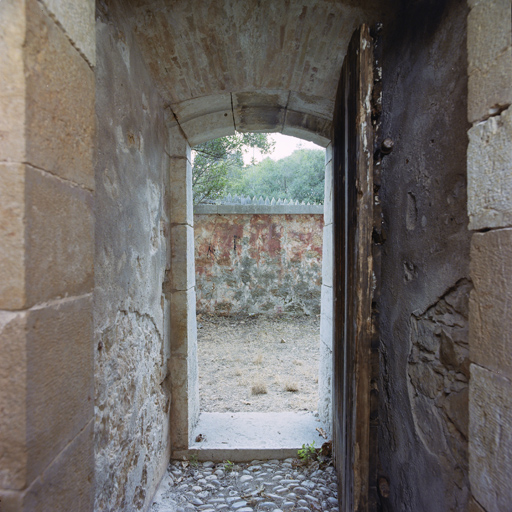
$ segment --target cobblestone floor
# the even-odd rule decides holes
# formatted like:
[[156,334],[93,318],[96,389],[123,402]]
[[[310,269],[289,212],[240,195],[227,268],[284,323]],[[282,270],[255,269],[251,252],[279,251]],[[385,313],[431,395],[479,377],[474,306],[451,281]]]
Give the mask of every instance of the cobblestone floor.
[[321,465],[315,460],[304,466],[300,465],[296,459],[287,459],[283,461],[275,460],[233,464],[207,462],[194,464],[189,462],[173,461],[169,466],[165,477],[155,497],[150,512],[210,512],[223,511],[227,512],[286,511],[315,511],[330,512],[338,511],[336,474],[332,465],[325,463]]

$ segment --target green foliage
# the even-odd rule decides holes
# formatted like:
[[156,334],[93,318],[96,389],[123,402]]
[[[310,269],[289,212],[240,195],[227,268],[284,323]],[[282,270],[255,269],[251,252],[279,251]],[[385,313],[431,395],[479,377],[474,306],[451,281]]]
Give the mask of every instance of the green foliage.
[[228,193],[240,195],[286,199],[322,204],[324,200],[325,154],[324,150],[298,149],[289,156],[277,161],[267,158],[259,163],[244,167],[242,154],[252,148],[260,148],[264,154],[273,150],[274,141],[266,134],[257,134],[253,133],[241,134],[217,139],[196,146],[193,170],[193,181],[194,203],[197,204],[206,200],[213,200],[225,197]]
[[234,463],[228,460],[224,461],[224,470],[228,473],[232,472],[234,468]]
[[226,187],[226,193],[251,195],[292,200],[323,204],[324,198],[325,164],[325,154],[324,150],[298,149],[289,156],[277,161],[268,158],[257,164],[244,169],[239,175],[232,175]]
[[251,148],[258,148],[264,153],[270,152],[273,148],[274,142],[267,134],[249,133],[238,133],[234,135],[212,140],[194,147],[195,155],[192,174],[194,198],[194,203],[197,204],[207,199],[215,199],[224,196],[229,181],[240,176],[243,165],[243,152]]
[[310,460],[314,460],[316,457],[316,449],[314,445],[314,441],[310,444],[312,445],[307,444],[303,444],[301,449],[298,450],[298,457],[304,461],[307,462]]

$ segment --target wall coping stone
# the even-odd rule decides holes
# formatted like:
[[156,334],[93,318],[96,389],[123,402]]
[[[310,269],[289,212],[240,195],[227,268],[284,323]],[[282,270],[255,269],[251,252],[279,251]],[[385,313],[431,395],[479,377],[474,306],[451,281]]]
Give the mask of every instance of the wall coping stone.
[[324,205],[319,205],[284,204],[283,205],[239,204],[226,204],[222,205],[204,204],[194,205],[194,215],[222,214],[307,214],[324,214]]

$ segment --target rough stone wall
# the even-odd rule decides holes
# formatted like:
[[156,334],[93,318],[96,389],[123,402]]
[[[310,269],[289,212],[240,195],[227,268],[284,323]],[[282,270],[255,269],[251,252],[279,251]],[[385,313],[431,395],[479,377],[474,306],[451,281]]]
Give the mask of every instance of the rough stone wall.
[[469,351],[468,338],[469,296],[472,286],[468,280],[463,279],[424,312],[413,312],[411,319],[411,349],[408,366],[409,388],[409,395],[418,436],[422,441],[439,460],[444,467],[450,469],[455,483],[461,489],[467,486],[468,462],[467,458],[468,416]]
[[288,315],[320,314],[321,270],[323,215],[306,214],[290,215],[231,214],[227,215],[194,215],[197,304],[197,311],[223,315],[246,314]]
[[510,306],[512,299],[512,129],[512,3],[508,0],[469,0],[470,12],[468,18],[468,65],[469,81],[468,118],[472,125],[469,131],[468,164],[468,212],[470,219],[470,228],[478,231],[473,235],[471,251],[471,275],[474,285],[470,303],[470,353],[469,462],[472,499],[470,511],[474,512],[508,510],[512,501],[512,489],[509,483],[512,470],[512,438],[510,426],[512,422],[512,310]]
[[96,231],[94,316],[95,342],[95,417],[96,494],[95,511],[145,510],[162,475],[169,458],[169,417],[170,397],[166,388],[167,362],[169,355],[169,304],[161,290],[170,256],[169,242],[170,230],[165,192],[168,187],[168,135],[163,116],[163,102],[150,79],[134,41],[132,32],[124,23],[125,6],[120,2],[100,2],[97,13],[97,30],[96,107],[98,134],[98,150],[96,172]]
[[382,136],[392,138],[396,144],[393,153],[383,158],[380,197],[383,209],[385,242],[382,248],[382,290],[380,302],[381,349],[380,412],[379,451],[382,475],[389,480],[390,494],[383,501],[385,510],[412,510],[419,512],[467,510],[469,495],[467,440],[468,432],[467,400],[468,388],[468,305],[471,282],[469,278],[469,233],[467,227],[466,156],[467,142],[466,100],[467,96],[466,33],[467,4],[462,0],[435,1],[420,0],[412,2],[397,2],[397,20],[385,27],[382,35],[383,101]]

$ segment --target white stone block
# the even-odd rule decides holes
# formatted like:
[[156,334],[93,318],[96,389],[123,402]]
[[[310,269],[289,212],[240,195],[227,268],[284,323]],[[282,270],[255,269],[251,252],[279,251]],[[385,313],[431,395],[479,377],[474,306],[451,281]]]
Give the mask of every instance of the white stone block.
[[285,116],[285,107],[279,107],[265,106],[263,107],[246,107],[242,109],[234,110],[235,124],[237,131],[244,133],[253,132],[265,132],[270,133],[277,132],[281,132]]
[[37,478],[26,491],[23,501],[23,508],[14,510],[65,512],[89,512],[94,509],[95,487],[94,421],[90,421],[83,429],[62,451],[45,469],[43,475]]
[[285,116],[286,107],[288,100],[289,92],[284,90],[265,90],[256,92],[252,91],[236,93],[233,94],[233,113],[237,130],[243,132],[249,132],[253,131],[262,132],[280,132],[282,128]]
[[[324,224],[325,226],[329,225],[333,223],[333,209],[334,205],[333,198],[333,163],[332,158],[326,163],[325,170],[325,177],[324,200]],[[333,147],[330,144],[329,147]]]
[[193,203],[192,180],[192,167],[190,161],[184,158],[173,158],[169,160],[170,188],[170,220],[171,224],[186,224],[193,227]]
[[25,100],[26,92],[25,81],[24,48],[26,27],[25,22],[25,7],[22,2],[7,1],[9,2],[0,2],[0,19],[8,21],[0,24],[0,134],[0,161],[8,161],[21,162],[26,161],[25,150]]
[[512,384],[509,380],[472,363],[471,368],[469,418],[469,476],[473,495],[486,511],[502,511],[509,510],[512,502],[512,488],[510,484],[510,476],[512,472],[512,419]]
[[332,119],[334,108],[334,99],[310,95],[302,92],[290,91],[287,107],[291,110],[308,114],[313,114],[326,119]]
[[174,225],[171,229],[171,289],[178,291],[185,291],[195,286],[194,242],[194,229],[188,225]]
[[95,66],[96,59],[95,48],[96,50],[95,27],[95,0],[42,0],[48,10],[63,28],[67,35],[74,45],[84,56],[91,66]]
[[189,340],[189,346],[187,358],[188,391],[187,395],[188,407],[188,422],[189,426],[188,435],[189,443],[190,445],[193,441],[192,437],[194,428],[198,421],[200,412],[199,391],[199,375],[198,364],[197,341],[196,308],[195,310],[195,292],[193,298],[194,303],[189,313],[194,317],[190,321],[193,331]]
[[512,103],[512,88],[510,84],[512,79],[512,48],[508,48],[505,52],[499,55],[485,71],[477,70],[473,71],[469,76],[468,81],[468,118],[470,122],[473,122],[485,119],[495,114],[496,112]]
[[330,120],[313,115],[295,111],[287,110],[284,125],[282,131],[283,134],[296,137],[310,141],[322,147],[327,147],[331,141],[332,124]]
[[225,93],[221,94],[202,96],[170,105],[180,124],[184,123],[192,119],[201,117],[205,115],[217,112],[226,112],[231,111],[231,93]]
[[470,298],[470,331],[469,336],[471,361],[505,376],[512,380],[512,333],[509,327],[512,323],[512,262],[512,229],[500,229],[482,233],[474,234],[471,247],[471,276],[474,286]]
[[27,372],[26,333],[27,312],[10,313],[0,311],[0,349],[2,356],[0,360],[0,409],[2,413],[0,417],[0,452],[2,456],[0,467],[0,487],[6,489],[23,489],[27,484],[26,476],[27,470],[26,422],[27,408],[26,402]]
[[289,95],[289,91],[279,89],[273,90],[269,90],[238,92],[232,95],[234,110],[252,107],[264,107],[283,108],[287,106]]
[[321,312],[320,335],[321,345],[325,345],[328,349],[332,350],[333,338],[333,288],[326,286],[322,286],[321,295]]
[[326,147],[325,161],[326,165],[330,162],[331,162],[333,155],[332,143],[328,143],[330,144]]
[[323,227],[323,236],[322,259],[322,284],[326,286],[333,287],[333,262],[334,258],[333,247],[333,223]]
[[233,120],[232,109],[212,113],[199,117],[195,118],[181,124],[181,126],[192,148],[197,145],[210,140],[226,136],[235,134],[235,128]]
[[25,263],[25,240],[26,236],[25,229],[25,166],[21,164],[14,164],[0,163],[0,224],[0,270],[0,309],[20,309],[24,306],[26,298]]
[[512,21],[511,4],[510,0],[487,0],[482,2],[474,2],[468,17],[468,71],[470,74],[475,70],[485,71],[495,60],[499,55],[512,45],[512,30],[511,25]]
[[173,125],[168,128],[169,132],[169,138],[168,143],[167,152],[170,157],[182,158],[191,161],[191,149],[186,137],[182,129],[177,125]]
[[512,88],[510,84],[512,80],[512,17],[510,0],[470,0],[471,11],[468,16],[468,119],[472,122],[486,118],[493,113],[493,109],[502,107],[512,103]]
[[468,201],[469,229],[480,229],[512,226],[512,109],[509,108],[500,115],[478,124],[469,130],[468,163]]
[[195,288],[186,291],[173,293],[171,297],[171,358],[169,364],[172,400],[171,405],[171,442],[173,451],[188,449],[191,436],[199,415],[199,400],[198,377],[197,348],[196,303]]
[[[197,342],[196,311],[196,298],[195,289],[193,288],[186,291],[180,291],[172,293],[171,298],[171,310],[170,314],[171,320],[171,358],[182,357],[186,358],[190,350],[196,350]],[[185,379],[185,374],[181,376],[171,376],[173,380]]]
[[319,396],[318,409],[320,420],[326,424],[331,432],[332,426],[332,391],[333,387],[332,383],[333,371],[332,347],[333,341],[333,301],[332,303],[333,289],[327,286],[322,286],[321,303],[320,348],[319,381],[318,380],[319,392]]

